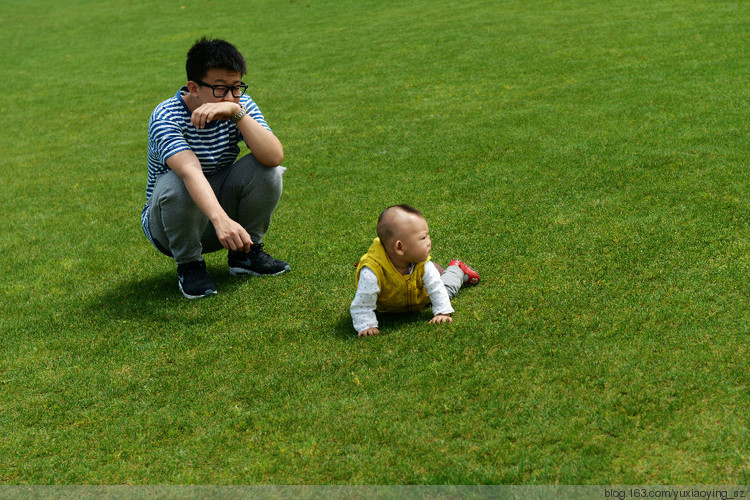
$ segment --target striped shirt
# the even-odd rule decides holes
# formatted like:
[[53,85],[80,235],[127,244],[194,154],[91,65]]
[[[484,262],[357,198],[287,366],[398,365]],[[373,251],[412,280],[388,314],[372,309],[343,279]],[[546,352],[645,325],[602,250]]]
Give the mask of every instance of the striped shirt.
[[[169,157],[184,150],[192,150],[199,160],[204,174],[208,176],[218,172],[232,165],[240,153],[239,141],[244,140],[237,126],[230,120],[219,120],[210,122],[204,129],[198,129],[190,123],[191,113],[181,96],[188,92],[187,87],[183,87],[171,98],[164,101],[157,106],[150,117],[148,132],[148,176],[146,199],[150,199],[158,178],[170,170],[166,163]],[[260,110],[249,95],[243,95],[239,102],[248,110],[248,114],[265,128],[270,130]]]

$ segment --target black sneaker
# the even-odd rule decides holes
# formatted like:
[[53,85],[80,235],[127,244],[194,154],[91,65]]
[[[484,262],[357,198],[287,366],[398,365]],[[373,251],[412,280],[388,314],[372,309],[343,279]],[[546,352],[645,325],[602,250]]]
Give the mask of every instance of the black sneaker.
[[287,262],[273,258],[263,250],[263,243],[257,243],[250,246],[249,253],[229,251],[228,256],[229,273],[234,276],[242,275],[263,276],[275,276],[290,271],[290,266]]
[[177,270],[179,289],[187,299],[193,299],[205,297],[217,294],[217,290],[206,269],[205,261],[201,260],[178,265]]

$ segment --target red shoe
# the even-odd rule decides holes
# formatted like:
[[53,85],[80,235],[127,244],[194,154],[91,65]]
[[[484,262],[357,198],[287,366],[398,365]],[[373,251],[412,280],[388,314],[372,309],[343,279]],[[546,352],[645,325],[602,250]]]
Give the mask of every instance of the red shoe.
[[480,281],[480,277],[478,273],[473,269],[467,265],[463,262],[457,259],[452,259],[449,264],[449,267],[455,265],[459,267],[469,279],[463,284],[467,286],[477,285]]

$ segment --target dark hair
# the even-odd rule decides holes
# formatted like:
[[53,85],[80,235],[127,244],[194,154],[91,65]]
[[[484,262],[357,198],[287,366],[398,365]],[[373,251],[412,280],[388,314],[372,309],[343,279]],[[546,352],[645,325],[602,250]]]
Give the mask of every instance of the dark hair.
[[407,204],[391,205],[380,213],[377,225],[377,234],[383,244],[389,243],[395,234],[392,226],[388,223],[386,215],[393,210],[400,210],[424,218],[421,212],[417,209]]
[[208,71],[215,68],[224,69],[239,72],[242,76],[247,72],[247,68],[245,59],[235,46],[225,41],[216,39],[208,39],[204,37],[197,41],[190,49],[187,54],[186,69],[187,77],[188,81],[193,81],[197,82],[203,79]]

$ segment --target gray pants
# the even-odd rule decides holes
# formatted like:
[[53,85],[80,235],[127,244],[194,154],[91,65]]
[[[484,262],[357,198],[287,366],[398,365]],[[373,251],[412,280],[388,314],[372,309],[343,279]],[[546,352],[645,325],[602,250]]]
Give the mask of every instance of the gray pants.
[[[172,170],[158,179],[149,202],[149,230],[157,245],[168,251],[178,264],[201,260],[202,254],[219,250],[223,247],[218,240],[213,226],[192,200],[181,178]],[[282,176],[286,169],[280,166],[272,168],[261,165],[251,153],[237,161],[229,168],[207,178],[220,204],[230,218],[242,225],[249,233],[254,243],[261,243],[270,225],[272,215],[278,203],[283,189]]]
[[449,295],[450,299],[454,298],[463,285],[464,274],[460,267],[455,265],[447,267],[441,275],[441,278]]

